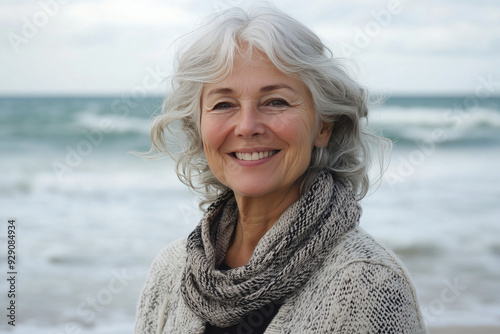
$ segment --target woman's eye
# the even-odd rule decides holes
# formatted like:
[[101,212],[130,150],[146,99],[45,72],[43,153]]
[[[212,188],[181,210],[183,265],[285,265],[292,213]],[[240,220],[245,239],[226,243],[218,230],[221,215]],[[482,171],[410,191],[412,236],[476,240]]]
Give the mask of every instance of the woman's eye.
[[288,102],[282,99],[275,99],[268,101],[266,104],[266,106],[277,107],[284,107],[289,106]]
[[218,103],[211,109],[216,110],[222,110],[231,108],[233,106],[230,103],[226,102],[221,102],[219,103]]

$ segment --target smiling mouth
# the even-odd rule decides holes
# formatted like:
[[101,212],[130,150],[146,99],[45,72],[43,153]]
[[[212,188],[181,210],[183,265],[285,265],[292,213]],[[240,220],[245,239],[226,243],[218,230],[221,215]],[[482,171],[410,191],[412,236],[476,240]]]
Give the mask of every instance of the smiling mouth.
[[267,151],[259,152],[247,153],[233,152],[232,156],[233,154],[237,159],[245,161],[254,161],[269,157],[274,155],[280,151],[278,150],[274,150],[272,151]]

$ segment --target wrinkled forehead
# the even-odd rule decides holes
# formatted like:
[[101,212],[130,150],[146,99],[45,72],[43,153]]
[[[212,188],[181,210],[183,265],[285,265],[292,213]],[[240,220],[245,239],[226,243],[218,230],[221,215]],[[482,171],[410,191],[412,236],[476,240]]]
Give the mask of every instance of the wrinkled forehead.
[[285,74],[294,78],[302,81],[299,74],[290,70],[290,66],[282,61],[274,54],[267,55],[261,48],[248,42],[238,42],[235,46],[231,53],[225,56],[225,61],[219,62],[217,71],[214,74],[211,81],[205,83],[216,83],[224,80],[237,68],[244,66],[254,65],[258,64],[259,67],[265,67],[271,69],[276,69]]

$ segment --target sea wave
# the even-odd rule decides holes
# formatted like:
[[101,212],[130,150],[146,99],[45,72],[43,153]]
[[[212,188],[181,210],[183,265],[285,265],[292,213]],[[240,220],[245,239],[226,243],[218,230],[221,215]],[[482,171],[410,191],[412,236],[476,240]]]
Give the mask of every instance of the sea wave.
[[[87,136],[97,136],[101,134],[118,142],[123,139],[133,139],[141,138],[148,141],[152,119],[161,106],[161,98],[149,98],[126,109],[126,103],[122,102],[121,109],[115,107],[117,99],[107,98],[54,99],[0,99],[0,134],[11,139],[15,143],[37,139],[38,143],[44,142],[53,145],[76,142]],[[477,108],[467,109],[459,106],[460,99],[392,98],[382,105],[372,108],[367,126],[400,144],[432,140],[441,144],[454,145],[471,144],[500,143],[500,99],[482,103]],[[123,145],[130,145],[130,141],[122,141]],[[434,138],[441,131],[441,136]]]
[[370,128],[380,132],[385,136],[399,143],[406,143],[422,141],[433,141],[437,143],[448,144],[453,144],[500,143],[500,111],[494,109],[484,108],[478,108],[472,111],[460,110],[448,110],[440,108],[426,108],[418,107],[406,108],[394,106],[392,107],[384,107],[377,109],[372,113],[369,124]]
[[124,112],[113,109],[113,104],[116,99],[100,99],[96,98],[80,99],[48,98],[28,99],[0,99],[0,134],[5,136],[37,138],[64,137],[79,136],[86,131],[100,131],[110,136],[146,135],[149,131],[152,115],[159,106],[160,102],[155,99],[149,99],[142,105],[138,104],[133,108],[128,109]]
[[115,115],[103,115],[92,113],[81,113],[75,118],[75,123],[82,127],[84,132],[86,130],[100,131],[120,136],[149,134],[149,130],[151,125],[151,120],[134,116],[130,117],[123,117]]
[[383,107],[372,111],[371,122],[378,126],[388,126],[395,125],[400,126],[437,127],[461,127],[468,128],[485,127],[500,128],[500,110],[485,108],[478,108],[470,111],[464,110],[450,110],[434,108],[412,107],[413,108],[391,107]]

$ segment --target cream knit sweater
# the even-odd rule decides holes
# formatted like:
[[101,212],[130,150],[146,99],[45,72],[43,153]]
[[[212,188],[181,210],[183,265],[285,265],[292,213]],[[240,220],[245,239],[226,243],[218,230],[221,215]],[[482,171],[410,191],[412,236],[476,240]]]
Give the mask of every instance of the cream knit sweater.
[[[379,244],[370,236],[358,227],[345,234],[320,267],[303,287],[285,299],[279,311],[268,327],[265,333],[401,333],[427,333],[414,288],[410,281],[407,273],[394,254]],[[181,281],[186,261],[186,241],[182,240],[174,243],[164,249],[157,257],[153,263],[139,302],[136,323],[136,334],[143,333],[159,334],[172,333],[204,333],[205,322],[191,311],[185,303],[180,291]],[[243,324],[246,329],[243,333],[250,333],[251,324]],[[259,317],[255,317],[255,322],[259,321]]]

